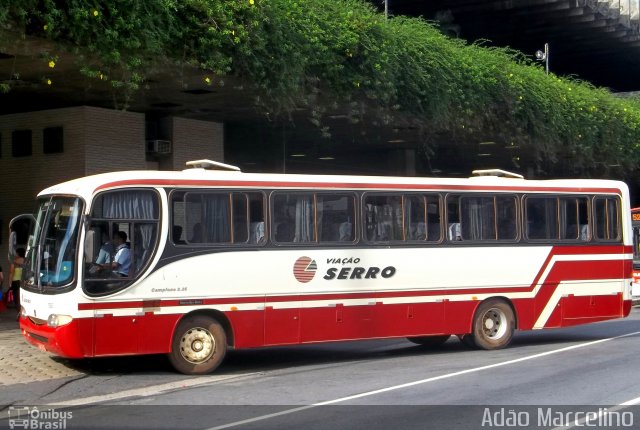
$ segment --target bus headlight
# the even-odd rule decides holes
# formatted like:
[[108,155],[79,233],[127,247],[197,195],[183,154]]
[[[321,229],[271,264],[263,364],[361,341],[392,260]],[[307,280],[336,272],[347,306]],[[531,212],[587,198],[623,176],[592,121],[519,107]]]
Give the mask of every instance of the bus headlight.
[[48,319],[47,324],[49,326],[54,328],[66,325],[70,323],[73,319],[72,317],[67,315],[51,314]]

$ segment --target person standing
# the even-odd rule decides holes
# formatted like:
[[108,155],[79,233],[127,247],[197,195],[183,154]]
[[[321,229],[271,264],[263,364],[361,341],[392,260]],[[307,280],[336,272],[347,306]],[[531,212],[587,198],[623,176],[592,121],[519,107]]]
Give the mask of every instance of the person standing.
[[13,298],[13,303],[18,310],[20,306],[20,285],[22,278],[22,272],[25,260],[25,249],[23,248],[16,249],[16,254],[12,263],[10,267],[9,277],[10,283],[10,290],[12,294]]
[[2,312],[6,310],[6,306],[8,297],[8,288],[6,292],[3,287],[4,281],[4,276],[3,271],[1,265],[0,268],[0,312]]

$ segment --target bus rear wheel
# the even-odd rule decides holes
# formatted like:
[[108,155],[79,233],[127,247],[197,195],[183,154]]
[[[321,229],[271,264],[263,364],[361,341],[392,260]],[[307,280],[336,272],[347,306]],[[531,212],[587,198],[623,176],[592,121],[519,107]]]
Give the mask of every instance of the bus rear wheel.
[[463,342],[468,345],[481,349],[490,350],[501,349],[507,346],[511,342],[515,329],[515,315],[510,305],[504,301],[499,299],[490,299],[480,304],[475,313],[473,322],[472,333],[463,336]]
[[436,347],[441,345],[445,343],[452,335],[436,335],[434,336],[428,336],[408,337],[407,340],[419,345],[431,347]]
[[187,318],[180,322],[174,334],[169,360],[176,370],[184,374],[208,374],[217,368],[224,358],[227,348],[226,334],[223,328],[215,319],[200,315]]

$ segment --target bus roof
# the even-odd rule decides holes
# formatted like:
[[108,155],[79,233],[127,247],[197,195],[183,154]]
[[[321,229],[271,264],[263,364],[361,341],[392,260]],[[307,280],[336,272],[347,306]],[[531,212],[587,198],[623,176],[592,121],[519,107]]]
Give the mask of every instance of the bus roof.
[[339,175],[256,173],[244,173],[234,169],[216,170],[205,169],[200,164],[196,167],[180,171],[135,170],[104,173],[79,178],[51,186],[40,192],[38,196],[56,194],[77,195],[88,199],[98,191],[122,187],[228,187],[261,189],[284,188],[315,189],[337,189],[383,190],[450,191],[478,190],[515,192],[562,192],[585,193],[597,191],[601,193],[628,194],[628,188],[624,182],[612,180],[578,179],[528,180],[511,176],[477,176],[465,178],[413,177]]

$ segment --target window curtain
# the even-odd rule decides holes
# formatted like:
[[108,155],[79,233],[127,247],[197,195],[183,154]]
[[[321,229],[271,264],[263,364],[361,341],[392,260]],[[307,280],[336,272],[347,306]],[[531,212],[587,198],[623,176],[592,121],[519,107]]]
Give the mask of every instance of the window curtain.
[[310,242],[314,241],[314,235],[313,228],[314,222],[313,215],[314,217],[313,205],[310,197],[306,196],[297,198],[295,208],[295,229],[294,242]]
[[152,246],[155,241],[156,231],[157,226],[154,224],[136,224],[135,229],[136,227],[137,232],[136,236],[137,242],[136,241],[135,269],[140,270],[145,265],[151,254],[152,250]]
[[103,198],[102,218],[115,219],[156,219],[155,209],[154,211],[155,196],[152,192],[131,190],[133,191],[115,192],[105,194]]
[[229,200],[228,195],[203,195],[204,202],[202,215],[205,227],[205,242],[211,243],[230,242],[230,221]]

